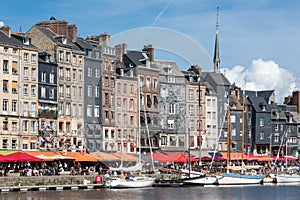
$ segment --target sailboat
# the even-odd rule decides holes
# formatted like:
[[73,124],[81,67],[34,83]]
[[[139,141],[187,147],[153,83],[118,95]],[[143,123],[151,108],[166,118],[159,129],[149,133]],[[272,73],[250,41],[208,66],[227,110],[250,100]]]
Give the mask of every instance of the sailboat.
[[[218,176],[217,181],[219,185],[239,185],[256,184],[261,184],[265,176],[263,175],[258,175],[257,176],[256,171],[253,171],[247,172],[248,168],[245,166],[243,161],[244,157],[244,120],[245,114],[244,116],[245,98],[245,94],[243,94],[242,101],[243,101],[242,106],[242,166],[234,166],[234,167],[229,165],[230,163],[230,108],[228,105],[227,112],[227,124],[228,122],[227,131],[227,162],[227,173],[224,173],[220,176]],[[232,171],[232,173],[229,172]]]
[[[134,165],[132,169],[127,169],[128,172],[133,171],[138,171],[139,175],[138,176],[134,176],[130,173],[125,176],[127,177],[113,177],[109,179],[106,183],[106,186],[110,188],[137,188],[152,187],[154,184],[156,179],[153,177],[148,177],[140,174],[142,170],[141,153],[141,146],[139,143],[139,160],[136,166],[135,167]],[[140,86],[138,86],[138,98],[140,95]],[[139,122],[138,129],[139,134],[140,136],[140,124]],[[147,123],[146,119],[146,124],[148,132],[148,138],[149,136],[149,132]],[[154,163],[152,155],[152,162],[154,168]],[[139,109],[139,120],[140,118],[140,108]],[[140,83],[140,80],[138,80],[138,83]],[[137,104],[140,106],[140,102]],[[152,154],[152,149],[151,151],[151,156]],[[121,168],[122,166],[122,161],[121,163]],[[140,137],[139,136],[139,141],[140,141]],[[146,112],[144,112],[145,114],[146,116]],[[150,148],[151,150],[151,145]]]
[[[187,173],[188,171],[189,177],[182,179],[182,182],[186,185],[210,185],[217,184],[217,178],[216,176],[207,174],[200,172],[191,171],[190,168],[191,168],[190,163],[190,149],[189,134],[189,130],[188,132],[188,143],[189,161],[189,170],[185,172]],[[199,85],[198,89],[199,95],[198,101],[199,111],[199,117],[201,117],[200,111],[201,109],[201,82],[199,79]],[[199,166],[201,166],[201,143],[199,140]],[[201,127],[199,127],[199,138],[201,138]]]

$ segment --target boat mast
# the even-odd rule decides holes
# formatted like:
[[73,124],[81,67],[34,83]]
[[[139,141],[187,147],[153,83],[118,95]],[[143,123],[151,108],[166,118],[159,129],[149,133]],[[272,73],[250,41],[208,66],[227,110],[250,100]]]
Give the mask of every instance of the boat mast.
[[245,130],[245,123],[244,125],[245,116],[244,111],[245,113],[245,96],[244,91],[243,89],[242,102],[242,149],[241,147],[242,155],[242,166],[244,166],[244,147],[245,139],[244,137],[245,133],[244,128]]
[[[230,137],[230,107],[228,104],[227,113],[227,167],[228,167],[231,159],[230,156],[230,140],[231,142]],[[228,170],[228,168],[226,169]]]
[[140,96],[140,89],[141,85],[140,80],[140,76],[138,76],[138,136],[137,134],[138,138],[137,142],[139,149],[139,163],[141,163],[141,141],[140,143],[141,137],[141,132],[140,125],[141,127],[140,110],[140,105],[141,101]]
[[201,78],[199,75],[199,89],[198,87],[199,96],[198,100],[199,106],[199,166],[201,169],[202,164],[201,159],[202,155],[201,154],[202,138],[201,131]]

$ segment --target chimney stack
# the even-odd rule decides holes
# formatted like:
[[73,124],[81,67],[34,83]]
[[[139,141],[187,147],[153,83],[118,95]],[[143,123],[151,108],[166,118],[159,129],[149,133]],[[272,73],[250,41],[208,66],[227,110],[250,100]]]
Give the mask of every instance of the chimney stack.
[[144,45],[144,47],[142,51],[146,51],[148,54],[148,58],[149,56],[150,61],[154,61],[154,47],[153,49],[152,44],[147,44],[149,45]]
[[125,43],[121,43],[123,44],[119,44],[115,45],[115,49],[116,55],[122,63],[123,60],[123,54],[126,54],[127,52],[127,44]]
[[11,37],[11,27],[9,26],[1,26],[0,29],[2,31],[9,37]]

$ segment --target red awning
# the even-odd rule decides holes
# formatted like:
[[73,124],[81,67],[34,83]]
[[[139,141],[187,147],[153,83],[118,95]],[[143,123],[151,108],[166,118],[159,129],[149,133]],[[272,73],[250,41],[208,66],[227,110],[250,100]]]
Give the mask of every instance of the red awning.
[[5,162],[42,162],[43,160],[34,156],[32,156],[23,152],[14,152],[16,153],[9,154],[5,156]]

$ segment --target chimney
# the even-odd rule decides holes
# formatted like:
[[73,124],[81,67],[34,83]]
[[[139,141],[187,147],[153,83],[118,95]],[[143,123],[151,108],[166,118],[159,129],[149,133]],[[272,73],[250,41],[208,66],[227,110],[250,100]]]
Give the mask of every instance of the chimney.
[[94,41],[95,40],[95,36],[88,35],[86,38],[87,41]]
[[2,31],[9,37],[11,37],[11,27],[9,26],[1,26],[0,29]]
[[75,24],[71,24],[73,25],[68,25],[68,34],[71,39],[75,41],[77,40],[77,28]]
[[103,46],[110,47],[110,35],[108,35],[105,31],[104,33],[99,35],[98,37],[99,41],[98,41],[100,46]]
[[193,65],[186,71],[192,71],[201,76],[202,74],[202,70],[200,66],[198,65]]
[[147,44],[149,45],[144,45],[144,47],[142,51],[146,51],[148,54],[149,59],[150,57],[150,61],[154,61],[154,47],[153,49],[152,44]]
[[125,43],[121,43],[123,44],[119,44],[115,45],[115,51],[117,58],[119,58],[120,61],[123,62],[123,54],[126,54],[127,52],[127,44]]
[[59,35],[63,35],[67,37],[68,39],[68,21],[64,20],[58,21],[60,20],[56,20],[53,16],[52,18],[51,16],[50,21],[38,22],[35,24],[38,26],[45,27],[43,28],[48,28],[55,33]]

